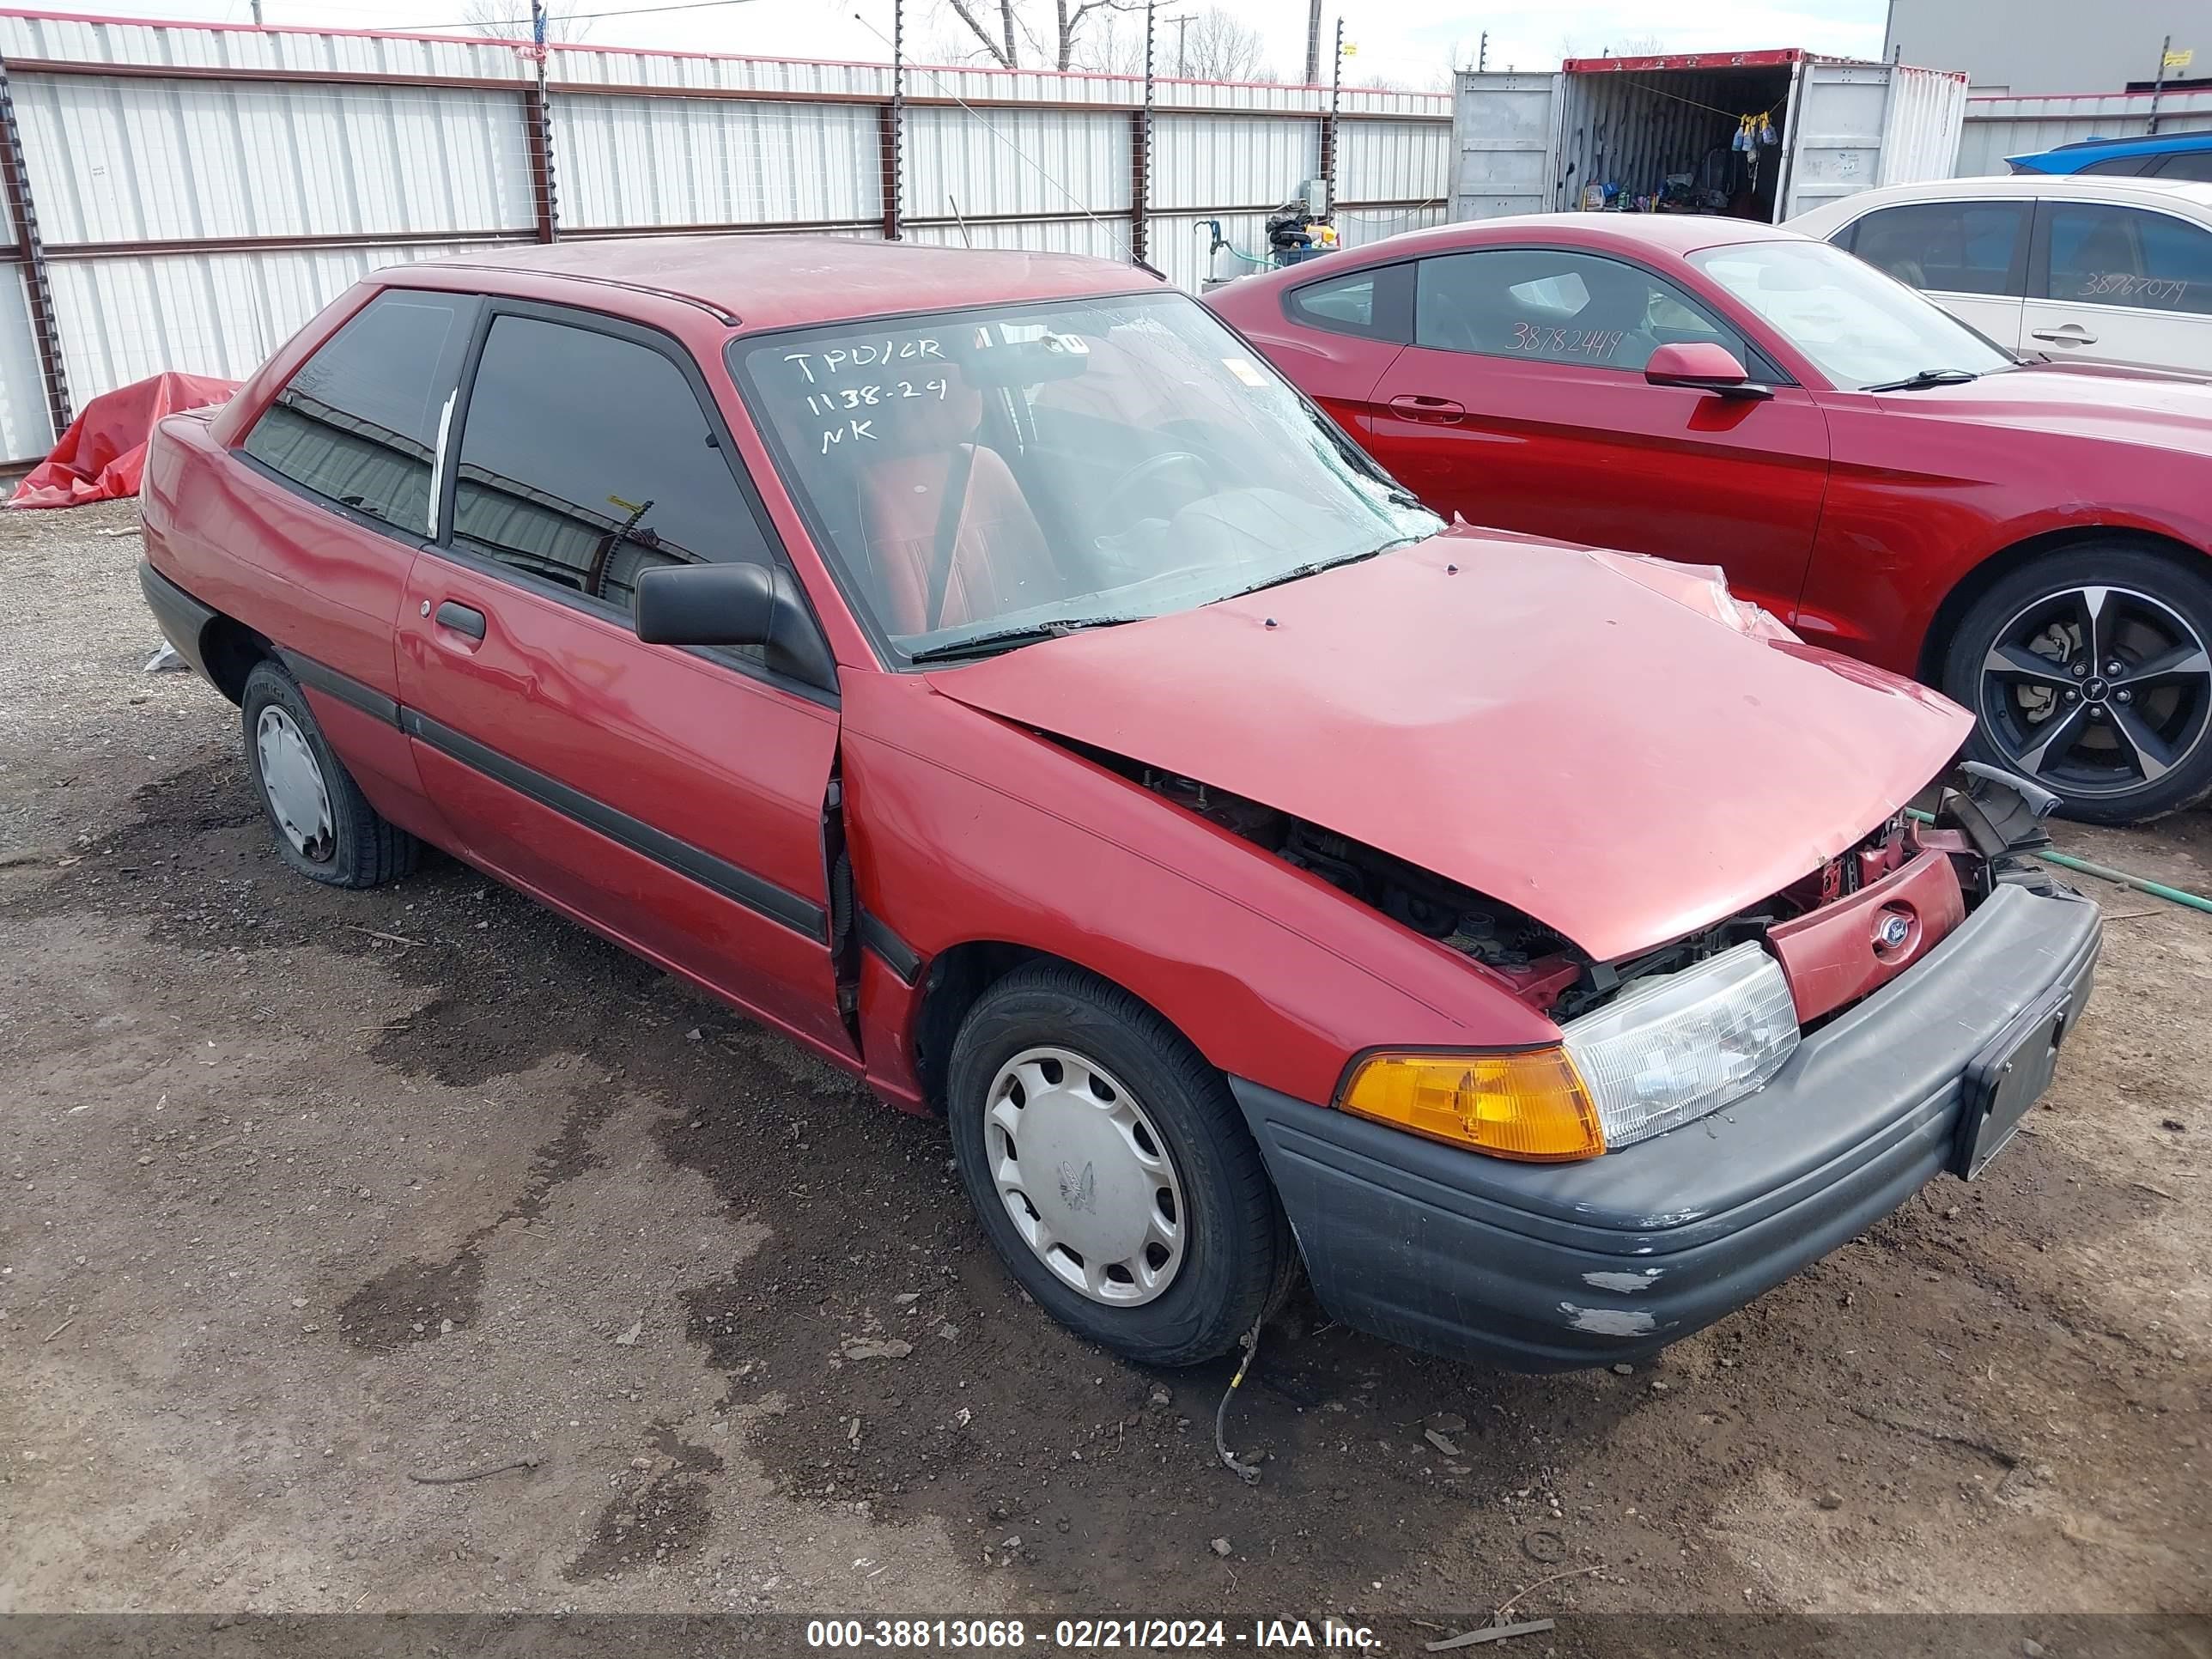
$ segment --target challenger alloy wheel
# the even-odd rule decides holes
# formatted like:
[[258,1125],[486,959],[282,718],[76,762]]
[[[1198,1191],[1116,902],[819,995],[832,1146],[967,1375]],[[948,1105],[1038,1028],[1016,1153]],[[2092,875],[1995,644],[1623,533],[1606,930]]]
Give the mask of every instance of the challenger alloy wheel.
[[2212,660],[2202,639],[2176,612],[2149,595],[2119,587],[2084,586],[2041,598],[2008,618],[1984,657],[1980,715],[2025,776],[2073,794],[2121,794],[2155,781],[2186,758],[2203,736],[2212,698]]
[[2123,823],[2160,815],[2203,796],[2212,783],[2212,585],[2202,573],[2135,548],[2048,555],[2001,580],[1963,619],[1949,654],[1944,690],[1974,710],[1979,723],[1974,746],[1984,757],[2058,793],[2069,817]]

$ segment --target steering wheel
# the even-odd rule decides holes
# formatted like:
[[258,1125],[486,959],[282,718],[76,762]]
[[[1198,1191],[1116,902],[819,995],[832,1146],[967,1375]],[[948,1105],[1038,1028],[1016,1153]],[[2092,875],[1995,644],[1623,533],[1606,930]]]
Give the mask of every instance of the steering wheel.
[[1206,482],[1206,464],[1199,455],[1188,450],[1170,450],[1150,456],[1133,465],[1110,486],[1109,495],[1117,501],[1177,465],[1187,465],[1197,473],[1202,484]]

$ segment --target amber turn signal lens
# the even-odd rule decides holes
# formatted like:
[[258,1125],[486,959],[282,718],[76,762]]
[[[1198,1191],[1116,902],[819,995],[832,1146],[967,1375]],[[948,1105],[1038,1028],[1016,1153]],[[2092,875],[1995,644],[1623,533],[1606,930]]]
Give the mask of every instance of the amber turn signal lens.
[[1339,1104],[1346,1111],[1435,1139],[1503,1158],[1543,1162],[1577,1161],[1603,1154],[1607,1145],[1597,1110],[1571,1061],[1559,1048],[1553,1047],[1510,1054],[1450,1055],[1407,1054],[1372,1055],[1359,1064],[1342,1091]]

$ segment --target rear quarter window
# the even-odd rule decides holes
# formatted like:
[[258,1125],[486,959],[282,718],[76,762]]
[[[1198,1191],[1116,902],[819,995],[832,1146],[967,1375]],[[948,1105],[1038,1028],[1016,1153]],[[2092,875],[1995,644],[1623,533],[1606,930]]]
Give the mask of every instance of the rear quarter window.
[[1285,296],[1285,309],[1291,319],[1323,331],[1402,343],[1412,337],[1413,267],[1408,264],[1365,268],[1295,287]]
[[432,476],[441,419],[457,379],[481,302],[472,296],[386,289],[342,326],[299,369],[256,422],[241,447],[246,456],[301,489],[409,536],[433,534]]

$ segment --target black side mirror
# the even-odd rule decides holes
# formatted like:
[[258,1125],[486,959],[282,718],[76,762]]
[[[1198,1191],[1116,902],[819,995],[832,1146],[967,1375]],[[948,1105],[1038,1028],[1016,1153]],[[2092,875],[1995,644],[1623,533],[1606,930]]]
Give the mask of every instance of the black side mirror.
[[829,690],[836,689],[836,668],[795,581],[782,569],[761,562],[711,562],[653,567],[639,571],[633,592],[633,623],[642,642],[684,646],[761,646],[769,668]]

